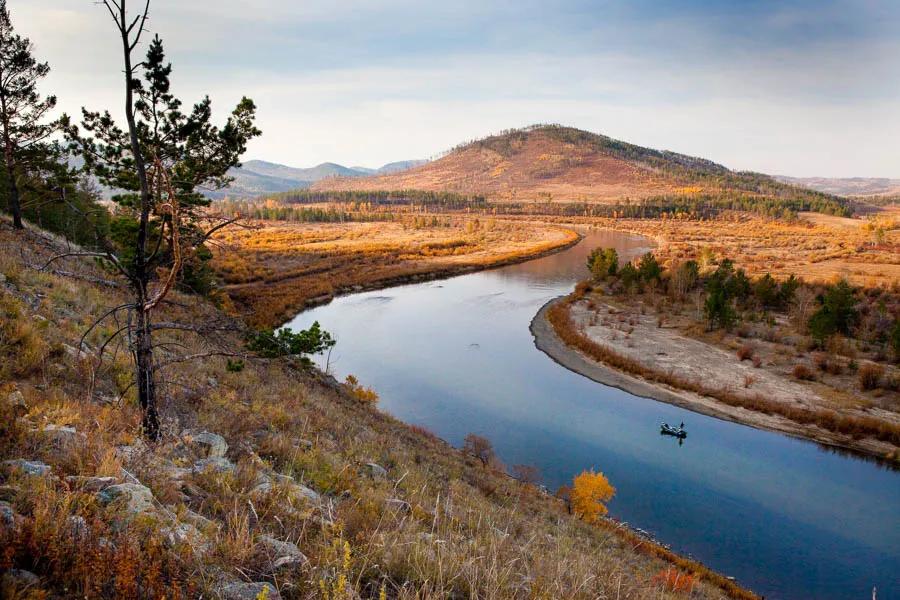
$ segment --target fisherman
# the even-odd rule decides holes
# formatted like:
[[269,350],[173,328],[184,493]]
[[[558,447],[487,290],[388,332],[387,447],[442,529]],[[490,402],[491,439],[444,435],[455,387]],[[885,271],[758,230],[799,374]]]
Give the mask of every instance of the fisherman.
[[682,430],[684,429],[684,425],[683,420],[680,425],[680,429]]

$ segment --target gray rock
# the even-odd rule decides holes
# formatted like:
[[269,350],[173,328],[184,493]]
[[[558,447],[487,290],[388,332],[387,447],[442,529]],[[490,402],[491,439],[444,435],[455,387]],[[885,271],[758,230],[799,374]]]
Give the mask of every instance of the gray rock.
[[301,498],[313,503],[318,503],[322,500],[320,494],[305,485],[294,483],[290,488],[290,493],[292,497]]
[[233,463],[224,457],[218,456],[219,457],[214,457],[202,459],[194,463],[193,468],[193,473],[201,473],[210,470],[217,472],[226,472],[233,471],[235,467]]
[[126,511],[133,515],[148,512],[154,510],[154,498],[151,490],[145,486],[139,484],[129,483],[110,486],[98,493],[98,497],[103,504],[120,503],[124,506]]
[[18,471],[27,475],[38,476],[43,476],[49,474],[51,470],[51,466],[39,461],[31,461],[23,459],[13,459],[2,462],[5,470],[12,471]]
[[191,524],[202,532],[211,533],[218,531],[221,528],[219,524],[189,509],[185,511],[185,512],[182,518],[186,522]]
[[22,416],[28,412],[28,406],[21,391],[16,390],[7,395],[7,402],[17,415],[15,416]]
[[98,492],[117,483],[117,478],[113,477],[100,477],[78,476],[69,476],[65,478],[67,483],[79,489],[89,492]]
[[13,593],[14,596],[16,592],[21,593],[33,588],[38,588],[40,585],[40,578],[35,574],[29,571],[21,569],[10,569],[4,573],[0,582],[0,591]]
[[17,530],[24,518],[13,510],[12,506],[8,502],[0,501],[0,526],[6,530]]
[[195,434],[188,434],[187,441],[197,452],[201,457],[208,458],[224,457],[228,449],[228,445],[223,437],[214,433],[205,431]]
[[378,464],[373,462],[369,462],[364,465],[369,475],[370,475],[376,478],[386,478],[388,474],[387,470]]
[[197,553],[204,554],[211,548],[211,542],[200,530],[191,523],[181,522],[163,528],[162,531],[167,542],[172,546],[180,544],[189,544]]
[[6,274],[0,273],[0,284],[2,284],[6,282],[7,280]]
[[231,582],[223,585],[217,590],[218,594],[222,600],[255,600],[259,597],[266,591],[268,600],[281,600],[281,597],[277,590],[270,584],[266,582],[253,582],[249,583],[241,582]]
[[271,564],[274,569],[301,564],[305,564],[309,561],[294,543],[287,541],[280,540],[270,535],[261,535],[258,540],[263,547],[266,555],[270,557]]

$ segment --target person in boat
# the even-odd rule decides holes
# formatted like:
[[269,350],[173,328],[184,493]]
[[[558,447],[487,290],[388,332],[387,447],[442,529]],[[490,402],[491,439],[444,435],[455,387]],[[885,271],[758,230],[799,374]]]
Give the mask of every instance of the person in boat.
[[679,428],[682,430],[684,429],[684,425],[683,421],[682,421]]

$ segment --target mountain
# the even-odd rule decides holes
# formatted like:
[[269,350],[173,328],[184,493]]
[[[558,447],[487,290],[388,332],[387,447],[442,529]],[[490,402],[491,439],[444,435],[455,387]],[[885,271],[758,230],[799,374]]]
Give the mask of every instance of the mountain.
[[804,187],[826,193],[844,196],[900,196],[900,179],[882,178],[864,178],[860,177],[846,178],[830,178],[822,177],[800,178],[784,176],[774,176],[781,182]]
[[426,161],[414,160],[389,163],[377,169],[358,167],[349,168],[335,163],[326,162],[310,168],[297,168],[260,160],[249,160],[240,167],[231,169],[228,174],[235,179],[226,189],[209,192],[205,195],[211,198],[238,197],[247,197],[307,188],[315,182],[329,178],[349,178],[362,177],[372,174],[395,173],[421,164]]
[[535,125],[524,129],[512,130],[460,145],[442,157],[400,172],[349,178],[341,177],[321,180],[310,186],[315,190],[421,190],[483,195],[492,200],[522,201],[543,200],[580,201],[608,203],[674,194],[720,193],[724,191],[780,197],[797,192],[797,188],[757,173],[735,172],[710,160],[673,152],[646,148],[598,134],[559,125]]

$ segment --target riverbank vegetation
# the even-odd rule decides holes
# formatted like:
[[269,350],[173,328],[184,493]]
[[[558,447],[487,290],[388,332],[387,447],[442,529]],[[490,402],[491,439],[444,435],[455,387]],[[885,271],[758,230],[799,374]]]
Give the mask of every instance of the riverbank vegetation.
[[831,284],[810,284],[792,276],[779,280],[768,274],[752,278],[728,258],[714,255],[663,264],[650,252],[636,262],[619,265],[614,249],[598,249],[588,259],[593,281],[582,283],[566,300],[551,307],[547,317],[562,340],[594,359],[642,378],[713,399],[728,406],[786,418],[837,435],[836,443],[852,446],[863,437],[879,441],[880,454],[897,459],[900,442],[900,320],[900,290],[896,287],[858,288],[841,279]]
[[511,263],[567,246],[577,241],[578,235],[567,229],[545,224],[515,222],[460,215],[401,215],[389,222],[353,222],[302,225],[268,221],[254,223],[252,227],[222,231],[216,239],[219,245],[212,264],[225,282],[225,289],[241,313],[254,326],[272,327],[279,324],[311,302],[322,302],[340,293],[444,276]]

